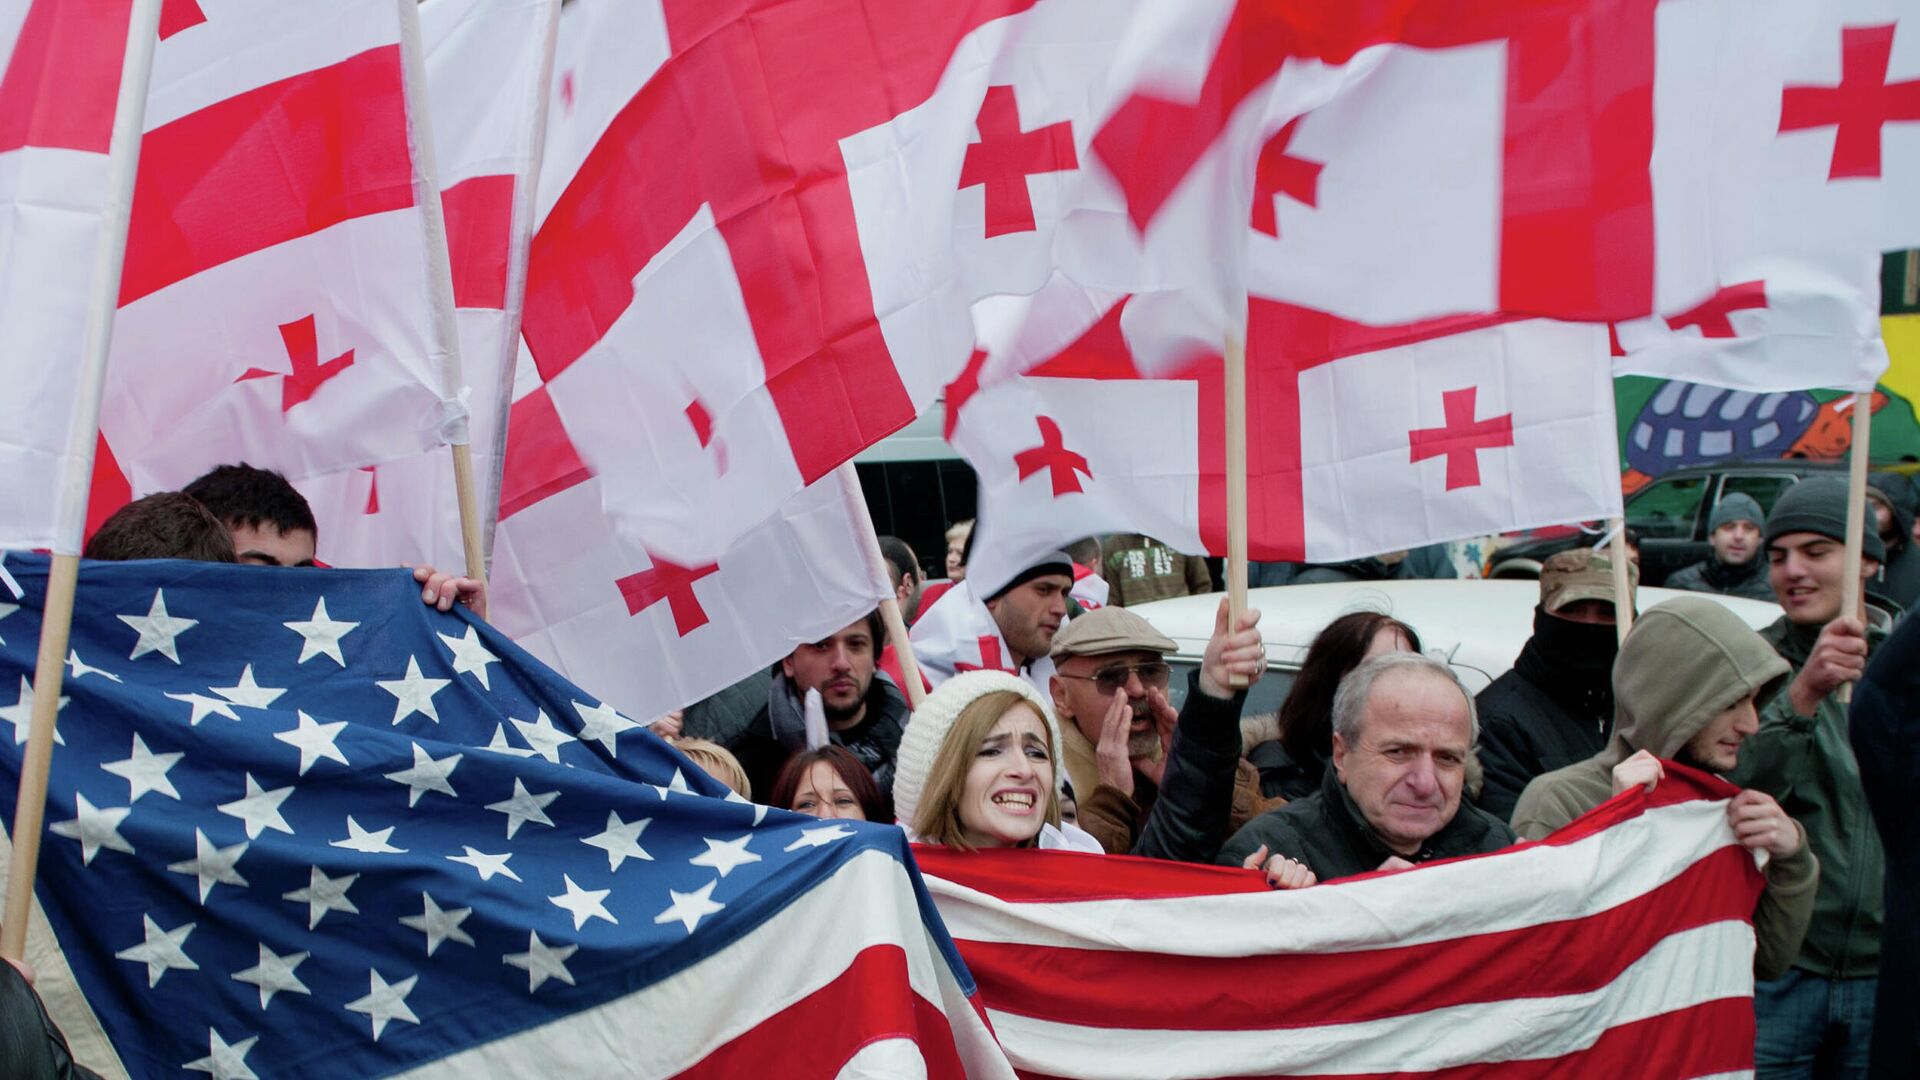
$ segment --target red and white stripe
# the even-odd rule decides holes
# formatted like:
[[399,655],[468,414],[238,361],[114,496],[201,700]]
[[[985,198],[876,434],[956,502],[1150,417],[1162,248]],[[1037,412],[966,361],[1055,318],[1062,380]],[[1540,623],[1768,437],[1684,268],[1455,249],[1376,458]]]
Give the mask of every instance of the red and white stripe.
[[593,1009],[435,1061],[407,1076],[599,1075],[610,1068],[609,1048],[618,1048],[618,1069],[630,1075],[699,1078],[749,1075],[771,1069],[785,1076],[962,1078],[1012,1076],[1006,1061],[922,916],[909,870],[885,851],[864,851],[725,949],[678,973]]
[[433,315],[444,306],[427,203],[435,191],[418,140],[426,131],[409,106],[409,39],[417,5],[410,0],[350,0],[328,5],[263,5],[237,0],[199,0],[170,6],[155,59],[102,423],[102,433],[135,492],[177,487],[216,463],[243,459],[303,478],[411,456],[448,441],[463,418],[449,382],[450,322]]
[[1762,882],[1750,855],[1736,845],[1726,824],[1726,785],[1675,775],[1651,796],[1636,792],[1612,801],[1541,844],[1288,892],[1272,892],[1251,872],[1049,852],[972,854],[916,849],[929,887],[980,988],[980,998],[1008,1056],[1024,1075],[1074,1077],[1581,1075],[1701,1076],[1744,1073],[1752,1068],[1753,909]]
[[79,552],[81,502],[71,481],[86,478],[86,466],[69,441],[69,427],[92,419],[74,416],[81,399],[85,325],[92,293],[102,219],[112,201],[109,150],[129,30],[131,2],[60,3],[55,0],[0,1],[0,387],[0,507],[0,548],[49,548],[66,554]]

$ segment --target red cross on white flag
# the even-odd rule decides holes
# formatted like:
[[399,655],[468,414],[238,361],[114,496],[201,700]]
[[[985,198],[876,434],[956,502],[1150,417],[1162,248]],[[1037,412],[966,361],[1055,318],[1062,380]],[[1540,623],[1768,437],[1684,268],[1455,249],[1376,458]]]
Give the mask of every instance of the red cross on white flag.
[[[1595,326],[1476,317],[1397,327],[1367,327],[1256,299],[1248,345],[1250,546],[1254,559],[1336,561],[1467,536],[1611,515],[1619,510],[1607,334]],[[1187,552],[1221,554],[1225,548],[1223,394],[1217,356],[1167,378],[1142,378],[1121,334],[1126,310],[1116,307],[1062,353],[1023,374],[990,381],[963,405],[953,440],[980,473],[982,506],[969,574],[996,578],[1017,570],[1024,560],[1089,532],[1139,531]],[[1056,421],[1061,441],[1082,453],[1099,483],[1057,496],[1039,483],[1025,483],[1007,454],[1031,440],[1020,432],[1037,412]]]
[[406,85],[403,26],[417,6],[400,0],[356,0],[325,6],[176,3],[165,8],[139,162],[101,431],[136,494],[178,487],[216,464],[243,460],[283,471],[298,483],[335,473],[354,473],[353,519],[365,504],[360,467],[420,454],[443,443],[460,413],[445,361],[454,346],[429,317],[435,306],[422,195],[428,193]]
[[1656,316],[1621,323],[1618,336],[1627,353],[1616,369],[1756,392],[1825,387],[1871,389],[1888,361],[1879,335],[1879,251],[1920,244],[1920,208],[1908,193],[1920,189],[1920,28],[1907,5],[1863,0],[1808,5],[1779,0],[1750,4],[1704,0],[1657,7],[1655,21],[1660,48],[1654,99],[1653,189],[1658,260]]
[[[488,541],[502,453],[501,443],[519,346],[520,291],[534,211],[535,143],[548,88],[540,81],[555,34],[558,0],[429,0],[420,7],[424,57],[450,259],[474,461]],[[380,466],[378,510],[368,510],[368,479],[356,469],[298,479],[320,522],[320,558],[335,565],[385,565],[423,562],[453,570],[465,565],[450,455],[437,448]]]

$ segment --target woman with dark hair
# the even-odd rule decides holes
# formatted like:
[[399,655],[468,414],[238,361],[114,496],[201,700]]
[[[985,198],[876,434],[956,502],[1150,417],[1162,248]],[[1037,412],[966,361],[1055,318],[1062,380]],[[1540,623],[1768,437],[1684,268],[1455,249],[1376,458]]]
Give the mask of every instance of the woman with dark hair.
[[1316,637],[1278,712],[1278,739],[1257,745],[1246,757],[1260,772],[1262,794],[1267,797],[1302,798],[1319,790],[1331,756],[1332,702],[1341,679],[1367,659],[1392,651],[1421,652],[1421,643],[1413,628],[1387,614],[1374,610],[1347,613],[1333,620]]
[[892,821],[892,814],[871,774],[853,753],[838,745],[827,745],[795,754],[783,765],[772,786],[769,805],[825,819],[858,820],[883,823]]

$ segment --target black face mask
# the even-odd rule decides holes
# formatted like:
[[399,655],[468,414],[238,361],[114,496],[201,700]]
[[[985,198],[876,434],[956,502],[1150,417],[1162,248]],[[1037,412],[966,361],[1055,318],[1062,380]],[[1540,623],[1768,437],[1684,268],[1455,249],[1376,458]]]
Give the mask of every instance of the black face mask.
[[1618,650],[1617,629],[1612,623],[1579,623],[1548,614],[1542,607],[1535,607],[1534,634],[1516,662],[1516,668],[1550,696],[1609,717],[1612,710],[1611,670]]

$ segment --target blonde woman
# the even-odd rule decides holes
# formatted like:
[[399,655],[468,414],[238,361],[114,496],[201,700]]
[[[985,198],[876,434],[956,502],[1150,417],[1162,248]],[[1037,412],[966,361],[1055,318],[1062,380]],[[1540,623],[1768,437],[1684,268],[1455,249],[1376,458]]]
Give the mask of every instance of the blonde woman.
[[896,768],[894,794],[898,819],[916,841],[971,850],[1008,847],[1039,847],[1101,852],[1098,843],[1075,826],[1061,824],[1057,732],[1046,704],[1027,681],[999,671],[975,671],[958,675],[937,687],[913,713],[901,744]]

